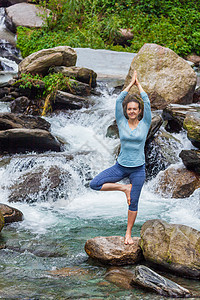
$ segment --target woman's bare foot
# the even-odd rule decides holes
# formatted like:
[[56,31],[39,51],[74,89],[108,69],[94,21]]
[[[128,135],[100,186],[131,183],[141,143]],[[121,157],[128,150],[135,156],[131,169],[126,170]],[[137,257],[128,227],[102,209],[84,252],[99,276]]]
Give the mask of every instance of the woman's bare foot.
[[132,187],[132,184],[127,184],[129,185],[124,185],[124,192],[126,195],[128,205],[130,205],[131,201],[131,196],[130,195]]
[[129,235],[125,235],[125,237],[124,244],[128,245],[129,244],[130,245],[134,243],[134,242],[131,236]]

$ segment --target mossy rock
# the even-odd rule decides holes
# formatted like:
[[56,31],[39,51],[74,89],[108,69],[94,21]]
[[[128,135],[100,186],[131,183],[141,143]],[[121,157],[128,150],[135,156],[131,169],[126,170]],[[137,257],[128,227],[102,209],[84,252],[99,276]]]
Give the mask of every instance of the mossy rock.
[[0,233],[2,229],[3,229],[5,222],[4,218],[1,212],[0,213]]
[[186,117],[184,120],[183,127],[187,130],[187,134],[188,138],[192,143],[194,146],[200,149],[200,114],[199,112],[193,113],[188,113],[187,112]]

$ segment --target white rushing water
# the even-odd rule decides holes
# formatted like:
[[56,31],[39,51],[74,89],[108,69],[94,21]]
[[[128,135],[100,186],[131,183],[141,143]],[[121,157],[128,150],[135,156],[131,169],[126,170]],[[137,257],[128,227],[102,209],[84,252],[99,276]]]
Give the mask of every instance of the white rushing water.
[[[58,222],[54,212],[60,212],[75,215],[79,218],[104,218],[115,217],[121,219],[124,223],[126,219],[127,209],[126,200],[124,194],[117,192],[98,192],[90,190],[88,186],[89,180],[99,172],[115,163],[115,158],[113,153],[115,148],[118,144],[120,140],[106,138],[106,133],[107,127],[111,124],[114,119],[114,111],[116,94],[111,95],[104,85],[102,97],[94,97],[96,103],[92,108],[75,111],[70,115],[66,112],[46,118],[51,124],[51,130],[53,134],[65,142],[65,151],[61,154],[53,156],[49,155],[39,156],[32,154],[26,156],[14,155],[9,164],[0,169],[0,202],[7,202],[9,194],[9,186],[20,181],[22,176],[35,171],[42,166],[47,170],[52,166],[58,166],[62,173],[68,172],[72,175],[70,181],[64,182],[62,187],[58,189],[57,195],[45,194],[45,198],[41,201],[42,195],[38,193],[35,205],[20,203],[16,203],[15,206],[23,211],[25,216],[25,221],[20,226],[25,227],[31,230],[41,233],[54,224]],[[184,224],[200,230],[200,208],[199,189],[190,198],[179,199],[165,198],[155,192],[155,187],[157,183],[159,176],[146,183],[142,191],[137,222],[141,224],[149,219],[160,218],[169,222]],[[173,135],[175,139],[173,142],[174,152],[177,157],[177,161],[176,166],[182,166],[181,160],[178,158],[178,154],[183,149],[189,149],[193,148],[186,136],[185,132]],[[74,160],[66,162],[64,156],[65,153],[74,155]],[[46,184],[46,178],[44,174],[44,184]],[[5,109],[2,103],[0,109]],[[46,214],[48,210],[48,219]]]

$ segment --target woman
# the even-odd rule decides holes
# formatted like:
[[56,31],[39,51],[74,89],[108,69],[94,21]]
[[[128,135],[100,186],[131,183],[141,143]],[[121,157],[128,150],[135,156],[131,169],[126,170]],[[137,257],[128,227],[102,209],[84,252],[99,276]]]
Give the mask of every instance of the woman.
[[[151,111],[149,98],[141,86],[137,78],[136,70],[130,83],[120,94],[116,101],[116,109],[115,114],[118,127],[121,145],[121,150],[115,165],[105,170],[98,175],[91,181],[90,186],[93,190],[110,191],[121,191],[125,193],[129,207],[128,214],[127,230],[125,236],[124,244],[132,244],[133,240],[131,237],[132,228],[136,219],[138,207],[138,202],[141,190],[145,180],[145,161],[144,146],[151,122]],[[141,112],[141,104],[137,99],[129,98],[123,102],[133,84],[136,85],[140,93],[144,103],[144,108],[143,117],[139,122],[138,118]],[[115,183],[126,177],[130,179],[130,184],[121,184]]]

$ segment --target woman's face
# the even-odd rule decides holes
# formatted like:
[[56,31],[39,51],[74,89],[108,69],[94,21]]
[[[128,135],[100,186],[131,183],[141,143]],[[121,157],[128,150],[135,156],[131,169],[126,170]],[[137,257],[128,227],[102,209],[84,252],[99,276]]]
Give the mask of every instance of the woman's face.
[[129,102],[127,105],[127,110],[126,110],[128,118],[129,119],[138,119],[138,115],[140,114],[141,110],[139,108],[139,104],[135,102]]

